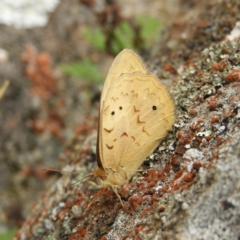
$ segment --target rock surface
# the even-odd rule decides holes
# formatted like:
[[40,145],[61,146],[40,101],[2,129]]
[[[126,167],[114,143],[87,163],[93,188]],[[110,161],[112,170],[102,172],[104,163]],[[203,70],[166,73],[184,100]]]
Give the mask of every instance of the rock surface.
[[171,131],[159,148],[143,165],[144,171],[136,174],[130,183],[123,186],[118,191],[124,203],[123,208],[114,193],[109,189],[95,189],[86,183],[72,184],[92,170],[95,165],[92,148],[96,140],[96,131],[87,131],[84,140],[78,133],[62,154],[62,158],[68,158],[69,165],[65,166],[63,170],[73,171],[81,176],[62,176],[47,190],[33,207],[29,216],[17,233],[15,239],[127,239],[239,239],[240,235],[240,133],[240,43],[239,38],[227,40],[239,20],[239,14],[240,4],[236,1],[224,1],[204,1],[200,3],[182,4],[182,17],[166,31],[162,39],[145,54],[147,64],[164,82],[171,83],[170,89],[176,105],[177,120]]

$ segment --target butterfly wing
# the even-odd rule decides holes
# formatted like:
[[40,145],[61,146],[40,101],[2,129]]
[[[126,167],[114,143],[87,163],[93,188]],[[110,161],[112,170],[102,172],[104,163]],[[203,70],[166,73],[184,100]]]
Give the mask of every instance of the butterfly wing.
[[142,74],[146,74],[150,73],[148,69],[145,65],[142,60],[135,52],[130,49],[125,49],[119,53],[114,60],[110,68],[106,79],[104,83],[104,85],[101,96],[100,104],[100,108],[99,112],[100,112],[98,127],[99,125],[98,131],[97,152],[97,158],[98,166],[102,168],[102,157],[101,148],[100,146],[102,145],[101,140],[101,132],[99,132],[101,128],[102,120],[101,114],[102,110],[103,102],[106,101],[106,96],[108,92],[111,88],[111,85],[123,74],[130,74],[136,72],[141,72]]
[[151,74],[143,74],[139,73],[124,74],[112,83],[104,99],[100,114],[101,116],[99,132],[101,137],[100,146],[100,155],[103,168],[112,170],[123,169],[129,178],[133,175],[145,159],[158,145],[163,138],[164,138],[174,122],[174,104],[165,86],[161,84],[155,75]]

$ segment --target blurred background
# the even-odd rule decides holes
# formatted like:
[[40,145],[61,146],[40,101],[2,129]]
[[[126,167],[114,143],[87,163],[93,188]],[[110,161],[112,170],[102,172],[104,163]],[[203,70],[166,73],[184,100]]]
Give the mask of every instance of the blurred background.
[[89,132],[96,132],[97,127],[98,107],[103,82],[115,55],[125,48],[131,48],[144,55],[150,47],[153,52],[162,47],[156,43],[164,34],[164,29],[177,19],[181,19],[178,0],[151,1],[137,0],[43,0],[38,1],[24,0],[0,0],[0,193],[0,239],[12,239],[17,229],[27,217],[31,207],[41,196],[42,192],[54,181],[58,174],[42,171],[43,167],[60,169],[71,162],[72,158],[70,149],[76,133],[80,136],[77,140],[85,139]]

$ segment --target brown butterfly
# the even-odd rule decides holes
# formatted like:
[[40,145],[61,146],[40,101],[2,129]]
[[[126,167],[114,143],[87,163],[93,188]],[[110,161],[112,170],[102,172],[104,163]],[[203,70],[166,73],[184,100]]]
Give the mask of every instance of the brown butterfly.
[[163,139],[171,128],[175,119],[174,103],[166,87],[160,81],[157,76],[151,73],[145,65],[142,59],[133,51],[129,49],[123,49],[116,57],[112,64],[103,87],[100,104],[97,149],[97,157],[98,169],[90,175],[93,183],[99,187],[111,187],[117,195],[122,203],[120,196],[117,193],[116,189],[129,181],[146,158],[150,155]]

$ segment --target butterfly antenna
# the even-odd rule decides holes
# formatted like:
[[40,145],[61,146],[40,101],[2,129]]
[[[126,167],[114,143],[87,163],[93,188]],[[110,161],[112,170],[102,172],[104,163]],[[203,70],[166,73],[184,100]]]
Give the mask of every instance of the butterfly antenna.
[[[74,185],[78,183],[81,182],[87,178],[92,176],[94,174],[90,173],[92,174],[87,175],[81,179],[71,184]],[[68,187],[66,187],[65,191],[69,190],[68,189]]]
[[60,170],[49,168],[45,168],[41,170],[44,171],[50,171],[63,173],[67,173],[72,174],[73,172],[68,171]]

